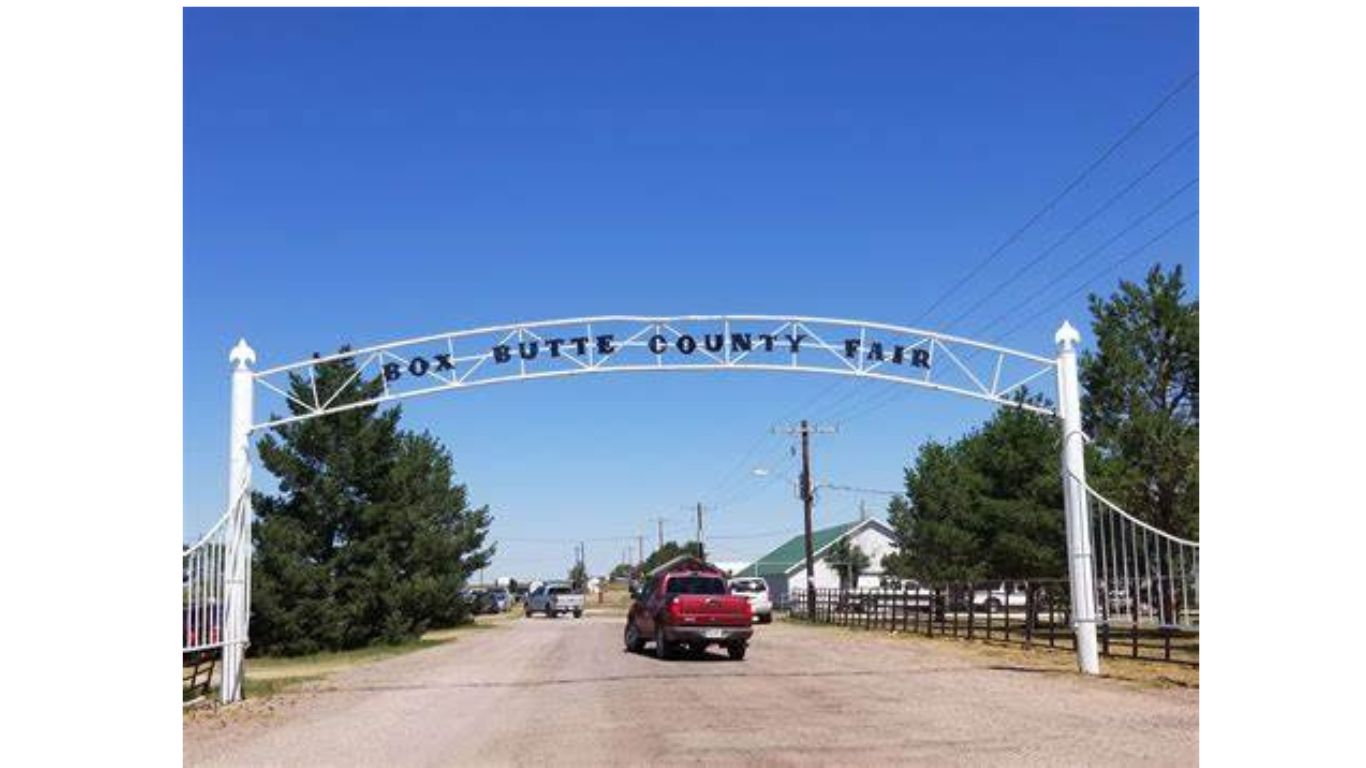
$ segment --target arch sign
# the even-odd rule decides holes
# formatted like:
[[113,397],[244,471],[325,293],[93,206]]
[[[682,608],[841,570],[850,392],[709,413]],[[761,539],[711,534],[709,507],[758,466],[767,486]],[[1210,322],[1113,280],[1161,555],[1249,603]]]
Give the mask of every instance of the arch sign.
[[[1086,504],[1076,352],[1079,334],[1066,322],[1056,335],[1057,355],[1046,357],[955,336],[883,323],[827,318],[763,315],[694,315],[659,317],[618,315],[509,324],[418,337],[255,370],[256,354],[243,340],[229,353],[233,369],[229,510],[223,522],[222,593],[223,702],[240,699],[242,659],[248,637],[251,510],[249,440],[253,431],[402,399],[493,384],[596,374],[641,372],[742,371],[835,375],[916,386],[1020,408],[1058,418],[1064,438],[1061,471],[1066,511],[1073,618],[1079,666],[1087,674],[1099,673],[1096,641],[1094,580]],[[345,360],[354,364],[353,377],[329,390],[316,377],[317,365]],[[363,400],[343,400],[341,394],[356,380],[383,382],[379,395]],[[1026,390],[1050,395],[1054,408],[1020,400]],[[262,395],[264,415],[257,419],[255,395]]]

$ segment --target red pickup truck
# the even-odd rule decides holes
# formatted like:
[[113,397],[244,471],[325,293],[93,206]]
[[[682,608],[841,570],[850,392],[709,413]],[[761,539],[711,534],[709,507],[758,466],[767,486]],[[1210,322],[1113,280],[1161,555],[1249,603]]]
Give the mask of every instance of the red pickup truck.
[[669,659],[678,649],[685,648],[695,657],[701,657],[709,645],[723,645],[731,659],[742,661],[753,633],[751,605],[746,598],[730,594],[724,577],[718,572],[707,570],[677,570],[652,576],[635,594],[627,619],[624,635],[627,651],[641,652],[648,641],[653,641],[658,659]]

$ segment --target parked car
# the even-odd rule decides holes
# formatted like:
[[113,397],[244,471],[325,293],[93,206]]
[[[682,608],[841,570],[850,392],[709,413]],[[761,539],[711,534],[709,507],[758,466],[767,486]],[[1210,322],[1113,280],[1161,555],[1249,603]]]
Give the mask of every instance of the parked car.
[[493,613],[500,613],[508,611],[512,604],[512,597],[506,588],[497,588],[487,592],[488,612]]
[[584,606],[584,596],[574,591],[572,586],[566,583],[546,583],[538,586],[528,594],[525,604],[525,616],[529,618],[535,613],[544,613],[547,618],[553,618],[566,613],[572,613],[575,619],[582,617]]
[[749,599],[729,593],[725,578],[718,569],[688,569],[655,574],[636,592],[627,618],[624,634],[626,650],[633,652],[643,651],[647,643],[653,641],[657,658],[669,660],[679,648],[686,648],[693,657],[701,657],[710,645],[723,645],[732,660],[743,660],[753,631],[753,611]]
[[728,586],[731,593],[745,598],[749,601],[752,611],[754,621],[766,624],[772,622],[772,605],[769,595],[767,583],[763,578],[736,578],[730,580]]
[[460,598],[463,603],[471,614],[477,614],[481,612],[481,608],[484,602],[486,590],[478,588],[468,588],[460,592]]
[[973,591],[972,600],[974,608],[986,610],[990,612],[999,611],[1007,607],[1014,609],[1018,608],[1023,609],[1029,605],[1029,591],[1028,584],[1024,582],[1000,582],[991,584],[984,588],[978,588]]

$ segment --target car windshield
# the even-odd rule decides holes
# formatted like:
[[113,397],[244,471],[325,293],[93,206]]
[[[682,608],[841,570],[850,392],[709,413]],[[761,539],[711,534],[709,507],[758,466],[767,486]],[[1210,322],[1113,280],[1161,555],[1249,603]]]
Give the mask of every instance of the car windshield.
[[671,577],[667,585],[667,594],[674,594],[722,595],[726,593],[725,581],[717,577],[695,576]]
[[732,591],[736,593],[750,593],[763,592],[766,588],[766,584],[761,581],[740,581],[732,583]]

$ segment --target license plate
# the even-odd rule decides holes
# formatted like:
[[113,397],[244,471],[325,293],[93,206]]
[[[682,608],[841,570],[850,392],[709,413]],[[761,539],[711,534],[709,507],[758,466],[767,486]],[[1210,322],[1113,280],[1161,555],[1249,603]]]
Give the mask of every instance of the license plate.
[[704,636],[709,639],[720,639],[725,637],[725,631],[721,629],[707,629]]

